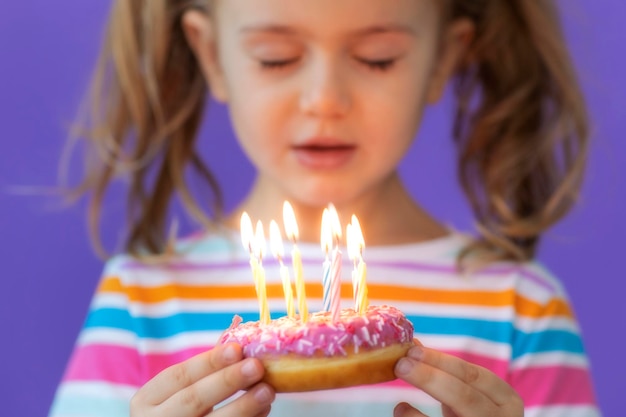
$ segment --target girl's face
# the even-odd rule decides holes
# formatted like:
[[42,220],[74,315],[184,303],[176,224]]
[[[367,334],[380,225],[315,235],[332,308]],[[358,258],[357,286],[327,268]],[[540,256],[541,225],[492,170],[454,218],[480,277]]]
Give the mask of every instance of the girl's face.
[[353,203],[368,195],[376,194],[390,181],[397,180],[396,167],[414,138],[425,105],[438,98],[453,67],[459,50],[460,36],[442,30],[440,0],[225,0],[214,2],[214,14],[208,18],[199,12],[188,12],[184,20],[187,36],[202,65],[214,96],[229,106],[235,131],[243,148],[258,170],[259,176],[257,187],[261,187],[266,196],[280,202],[284,199],[318,207],[332,201],[338,205]]

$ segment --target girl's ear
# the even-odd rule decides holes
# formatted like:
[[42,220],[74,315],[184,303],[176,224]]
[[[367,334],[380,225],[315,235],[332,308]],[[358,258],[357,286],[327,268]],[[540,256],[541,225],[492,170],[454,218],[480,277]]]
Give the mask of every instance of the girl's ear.
[[219,54],[217,46],[217,38],[215,25],[211,18],[204,12],[194,9],[190,9],[183,14],[182,21],[182,27],[189,46],[194,53],[201,67],[206,79],[213,97],[218,101],[225,103],[228,99],[228,91],[226,82],[222,68],[219,61]]
[[454,74],[465,55],[474,37],[475,27],[473,23],[468,19],[457,19],[448,25],[443,34],[440,46],[440,52],[434,67],[427,95],[428,103],[432,104],[437,102],[443,94],[447,83]]

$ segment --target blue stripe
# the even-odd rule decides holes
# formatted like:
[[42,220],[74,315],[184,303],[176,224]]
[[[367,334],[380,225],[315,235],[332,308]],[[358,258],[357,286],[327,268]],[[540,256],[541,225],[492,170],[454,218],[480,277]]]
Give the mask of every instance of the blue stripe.
[[[162,318],[136,317],[131,317],[127,311],[113,308],[102,308],[91,312],[86,323],[85,328],[114,328],[128,331],[136,334],[141,338],[165,338],[189,331],[222,331],[229,327],[235,314],[239,315],[245,321],[259,321],[259,316],[258,312],[234,313],[180,313]],[[274,318],[286,315],[286,312],[277,311],[273,314]]]
[[[406,317],[414,324],[417,338],[421,335],[438,335],[470,337],[503,344],[513,344],[513,358],[529,353],[564,351],[583,354],[584,350],[579,335],[565,330],[548,330],[539,332],[525,333],[514,328],[511,323],[473,319],[435,317],[411,315]],[[243,321],[258,321],[260,316],[256,312],[232,313],[223,312],[215,313],[181,313],[162,318],[131,317],[127,311],[113,308],[103,308],[91,312],[86,324],[87,328],[107,327],[125,330],[135,333],[142,338],[167,338],[184,332],[203,331],[221,331],[229,327],[235,314],[241,315]],[[274,318],[284,316],[286,312],[277,311],[272,314]]]
[[505,343],[509,342],[513,331],[511,323],[505,322],[488,321],[475,319],[421,316],[410,315],[406,317],[414,324],[416,334],[441,335],[458,335],[469,336],[494,342]]
[[578,334],[562,330],[548,330],[532,333],[525,333],[518,330],[515,333],[515,339],[512,345],[513,349],[512,355],[514,360],[526,354],[533,353],[558,352],[557,351],[574,353],[583,355],[585,353],[581,338]]
[[61,416],[73,417],[71,416],[82,417],[100,417],[123,416],[129,415],[129,401],[127,400],[112,398],[97,398],[81,396],[79,397],[72,394],[65,393],[57,397],[50,411],[49,417]]

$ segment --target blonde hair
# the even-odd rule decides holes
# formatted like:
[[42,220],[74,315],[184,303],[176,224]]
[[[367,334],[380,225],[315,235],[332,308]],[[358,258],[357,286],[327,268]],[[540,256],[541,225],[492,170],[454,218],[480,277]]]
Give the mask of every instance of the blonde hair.
[[484,260],[512,259],[522,261],[534,257],[541,233],[563,217],[576,202],[581,185],[588,149],[588,123],[585,105],[565,44],[556,9],[551,0],[510,0],[505,2],[497,0],[477,1],[453,1],[453,18],[468,17],[476,24],[476,35],[466,63],[459,73],[455,84],[458,101],[454,129],[458,152],[458,176],[477,219],[480,236],[463,254],[476,253]]
[[[554,4],[547,0],[449,0],[451,19],[470,18],[476,26],[476,36],[455,80],[457,100],[454,135],[458,151],[458,175],[477,220],[480,235],[460,257],[485,260],[530,260],[534,255],[541,233],[565,215],[575,202],[581,183],[586,158],[588,138],[586,110],[565,45]],[[185,39],[181,25],[182,14],[190,8],[207,8],[207,0],[116,0],[112,9],[107,33],[92,85],[89,117],[80,133],[96,152],[87,174],[75,190],[75,195],[92,193],[90,208],[90,230],[97,248],[102,249],[99,236],[99,222],[101,207],[107,189],[115,176],[129,177],[128,211],[130,231],[125,250],[135,254],[142,252],[158,253],[166,247],[166,218],[173,194],[179,195],[187,212],[195,219],[208,227],[216,226],[222,215],[222,197],[216,180],[197,152],[196,141],[208,92],[204,77]],[[191,191],[184,169],[192,167],[211,188],[213,199],[208,215]]]

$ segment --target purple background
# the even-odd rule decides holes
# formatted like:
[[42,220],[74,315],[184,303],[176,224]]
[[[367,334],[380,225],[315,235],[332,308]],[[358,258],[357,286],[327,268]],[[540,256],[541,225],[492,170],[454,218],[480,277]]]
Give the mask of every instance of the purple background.
[[[83,215],[84,203],[66,208],[48,193],[55,184],[58,162],[69,125],[89,79],[109,1],[77,0],[25,0],[5,2],[0,7],[0,255],[3,282],[0,291],[0,356],[4,362],[0,369],[0,414],[10,416],[42,416],[47,411],[103,266],[90,248]],[[538,257],[564,281],[577,312],[585,338],[601,407],[607,416],[623,415],[624,355],[626,309],[624,300],[625,276],[618,260],[624,257],[626,194],[626,146],[623,136],[626,68],[624,54],[626,4],[620,0],[597,1],[565,1],[564,22],[594,120],[592,158],[580,204],[567,218],[547,234]],[[471,228],[471,219],[454,179],[449,134],[449,99],[439,106],[428,112],[418,142],[409,155],[412,168],[402,167],[414,195],[443,220],[462,229]],[[227,184],[227,203],[230,208],[243,195],[253,172],[238,150],[221,108],[215,106],[209,121],[215,135],[218,158],[209,158],[223,184]],[[107,205],[104,217],[106,242],[112,246],[118,239],[124,204],[114,197]]]

